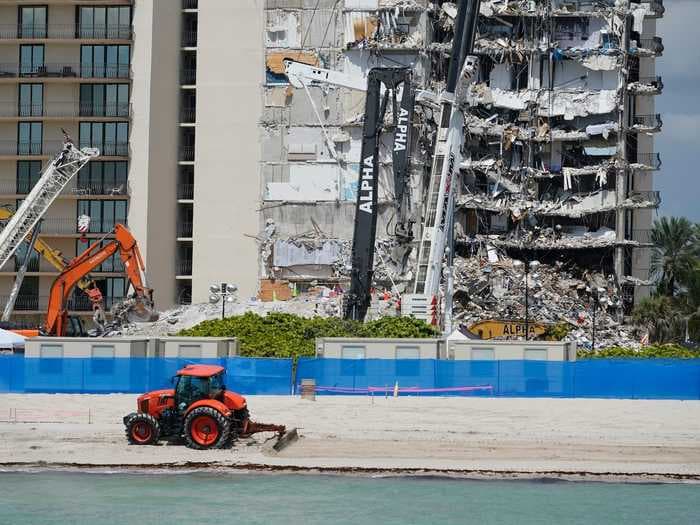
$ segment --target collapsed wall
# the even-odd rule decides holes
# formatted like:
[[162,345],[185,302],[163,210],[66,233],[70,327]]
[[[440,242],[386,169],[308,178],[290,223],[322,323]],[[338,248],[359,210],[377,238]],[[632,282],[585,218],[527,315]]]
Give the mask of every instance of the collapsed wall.
[[[653,191],[652,174],[661,164],[653,148],[653,134],[661,129],[661,118],[655,114],[653,98],[664,86],[654,74],[654,59],[663,52],[662,40],[655,35],[655,19],[664,13],[660,0],[482,0],[475,53],[479,58],[479,75],[459,101],[466,116],[455,225],[461,256],[495,246],[508,258],[559,260],[613,277],[624,311],[648,291],[649,235],[652,212],[659,204],[659,193]],[[260,267],[261,279],[283,278],[300,284],[322,281],[327,284],[348,282],[365,93],[324,84],[294,90],[284,72],[284,57],[362,78],[374,67],[411,67],[418,92],[412,140],[410,193],[411,211],[420,225],[439,109],[437,101],[445,81],[457,9],[454,2],[419,0],[267,0],[265,105],[261,128],[263,144]],[[376,284],[404,291],[415,275],[415,248],[398,244],[392,234],[396,212],[389,133],[382,137],[376,267]],[[459,271],[457,288],[471,273]]]

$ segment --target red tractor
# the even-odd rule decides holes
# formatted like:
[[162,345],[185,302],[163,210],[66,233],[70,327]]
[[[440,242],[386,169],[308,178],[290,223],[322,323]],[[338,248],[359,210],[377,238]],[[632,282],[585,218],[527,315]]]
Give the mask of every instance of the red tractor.
[[175,388],[153,391],[139,396],[137,402],[138,411],[123,417],[128,442],[137,445],[154,445],[162,438],[177,440],[183,438],[188,447],[196,449],[224,448],[240,437],[247,437],[255,433],[269,431],[279,433],[274,449],[296,437],[296,430],[286,433],[286,426],[256,423],[250,420],[245,397],[225,389],[224,380],[225,368],[213,365],[189,365],[177,372]]

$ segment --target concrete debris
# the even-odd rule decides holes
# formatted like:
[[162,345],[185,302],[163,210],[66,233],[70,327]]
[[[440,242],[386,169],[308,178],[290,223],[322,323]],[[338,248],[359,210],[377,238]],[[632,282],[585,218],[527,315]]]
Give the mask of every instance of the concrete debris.
[[[547,249],[567,250],[610,247],[619,244],[634,246],[641,243],[631,240],[617,240],[615,230],[603,226],[593,232],[584,226],[565,226],[557,225],[557,227],[541,227],[537,226],[526,230],[513,230],[504,235],[476,235],[475,239],[482,242],[487,242],[498,247],[523,248],[536,249],[540,250]],[[469,243],[473,240],[464,238],[463,242]]]
[[[598,293],[599,301],[596,311],[596,348],[618,345],[636,347],[640,346],[634,327],[622,325],[621,294],[613,276],[589,272],[579,272],[563,263],[557,263],[553,265],[539,264],[536,270],[528,274],[528,314],[530,322],[551,325],[565,323],[571,330],[566,340],[575,340],[581,346],[590,348],[593,319],[593,294]],[[514,260],[500,254],[496,262],[489,262],[487,254],[494,249],[485,243],[478,243],[473,257],[455,259],[455,319],[466,327],[481,321],[491,320],[522,321],[525,317],[524,297],[525,291],[525,277]]]

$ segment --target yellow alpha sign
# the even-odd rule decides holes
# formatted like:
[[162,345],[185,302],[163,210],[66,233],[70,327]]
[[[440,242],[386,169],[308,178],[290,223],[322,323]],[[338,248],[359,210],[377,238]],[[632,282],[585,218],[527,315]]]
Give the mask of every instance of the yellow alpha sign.
[[[525,323],[521,321],[505,321],[487,320],[476,323],[469,328],[469,331],[483,339],[490,339],[499,337],[506,338],[525,337]],[[547,328],[543,325],[529,321],[528,326],[529,337],[542,336]]]

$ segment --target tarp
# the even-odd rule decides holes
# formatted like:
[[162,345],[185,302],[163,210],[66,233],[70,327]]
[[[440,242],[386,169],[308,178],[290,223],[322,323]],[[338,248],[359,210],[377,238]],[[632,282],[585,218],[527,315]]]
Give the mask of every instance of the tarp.
[[26,338],[14,332],[2,329],[0,329],[0,348],[12,348],[16,346],[24,346],[25,340]]

